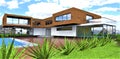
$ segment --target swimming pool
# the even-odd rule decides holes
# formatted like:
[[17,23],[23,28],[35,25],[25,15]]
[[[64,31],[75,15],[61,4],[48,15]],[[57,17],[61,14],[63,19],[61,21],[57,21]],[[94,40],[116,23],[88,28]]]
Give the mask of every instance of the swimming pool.
[[[35,43],[32,43],[18,39],[15,38],[14,45],[16,47],[24,47],[36,45]],[[2,40],[4,39],[5,44],[8,46],[8,44],[12,42],[13,38],[4,38],[0,38],[0,47],[2,44]]]

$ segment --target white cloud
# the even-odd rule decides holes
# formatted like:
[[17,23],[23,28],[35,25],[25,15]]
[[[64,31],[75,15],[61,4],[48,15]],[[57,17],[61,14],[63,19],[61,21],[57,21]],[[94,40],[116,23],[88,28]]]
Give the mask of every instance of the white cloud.
[[5,6],[6,4],[5,0],[1,0],[0,2],[0,6]]
[[8,8],[11,9],[18,8],[18,4],[19,5],[17,0],[14,0],[7,2]]
[[37,2],[42,0],[35,0]]
[[99,4],[97,5],[102,5],[115,3],[120,3],[120,0],[105,0]]
[[26,12],[27,15],[32,16],[38,18],[45,18],[51,16],[52,16],[53,13],[63,10],[64,8],[59,5],[58,5],[55,3],[50,3],[40,2],[42,3],[33,4],[29,6],[28,5],[29,11]]
[[94,12],[100,12],[111,11],[117,12],[120,8],[116,8],[108,7],[104,7],[94,10]]
[[0,2],[0,6],[7,6],[7,8],[12,9],[20,8],[19,7],[19,5],[27,2],[30,2],[32,0],[21,0],[19,3],[18,0],[13,0],[9,1],[1,0]]
[[106,17],[112,19],[116,21],[119,21],[120,23],[120,15],[110,15],[102,14],[103,17]]
[[52,0],[55,2],[60,4],[61,6],[66,7],[76,7],[82,9],[83,8],[87,8],[85,7],[89,8],[91,7],[90,3],[91,4],[89,0],[73,0],[75,1],[71,0]]
[[[52,0],[53,2],[58,3],[62,6],[65,7],[76,7],[81,9],[84,8],[89,8],[93,6],[102,6],[107,4],[120,3],[120,0],[73,0],[75,1],[71,0]],[[49,2],[50,0],[47,1]]]
[[22,1],[18,4],[23,4],[27,2],[30,2],[32,0],[20,0]]
[[91,5],[101,6],[107,4],[120,3],[120,0],[89,0],[91,3]]

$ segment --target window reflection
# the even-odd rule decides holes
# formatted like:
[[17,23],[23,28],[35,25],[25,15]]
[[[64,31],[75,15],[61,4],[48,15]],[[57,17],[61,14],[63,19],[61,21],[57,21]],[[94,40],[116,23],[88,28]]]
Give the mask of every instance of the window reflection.
[[93,17],[89,15],[86,16],[87,23],[89,23],[89,21],[93,19]]
[[9,18],[8,16],[7,20],[7,24],[17,24],[24,25],[28,25],[28,19],[24,19],[14,18]]
[[64,15],[58,16],[56,17],[56,21],[60,21],[71,20],[71,14],[66,14]]

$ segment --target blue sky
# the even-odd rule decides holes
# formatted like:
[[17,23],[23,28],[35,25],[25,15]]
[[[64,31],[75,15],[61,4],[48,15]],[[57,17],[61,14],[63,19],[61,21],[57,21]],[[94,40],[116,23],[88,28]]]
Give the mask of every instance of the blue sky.
[[118,22],[120,22],[120,0],[0,0],[0,20],[4,14],[5,13],[16,14],[20,15],[31,16],[37,18],[41,18],[41,19],[52,16],[52,14],[62,10],[67,9],[73,7],[74,7],[84,10],[100,15],[104,17],[106,17],[116,20]]

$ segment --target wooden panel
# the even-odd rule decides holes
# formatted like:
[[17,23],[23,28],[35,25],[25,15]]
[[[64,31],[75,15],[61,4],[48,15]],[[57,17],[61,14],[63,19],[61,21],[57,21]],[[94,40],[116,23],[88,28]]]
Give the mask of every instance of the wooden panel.
[[[31,22],[32,18],[27,16],[16,15],[12,14],[5,14],[3,17],[3,27],[31,27]],[[16,24],[7,24],[7,19],[8,17],[13,18],[28,19],[28,25]]]

